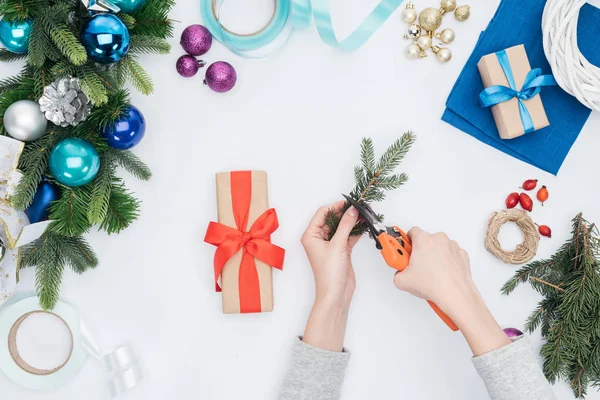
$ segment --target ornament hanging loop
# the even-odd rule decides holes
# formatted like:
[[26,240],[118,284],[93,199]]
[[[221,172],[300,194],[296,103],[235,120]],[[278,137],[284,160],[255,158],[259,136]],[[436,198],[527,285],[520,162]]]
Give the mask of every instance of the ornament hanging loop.
[[81,0],[83,4],[87,9],[92,16],[99,13],[104,13],[108,12],[116,14],[122,10],[120,8],[109,0]]

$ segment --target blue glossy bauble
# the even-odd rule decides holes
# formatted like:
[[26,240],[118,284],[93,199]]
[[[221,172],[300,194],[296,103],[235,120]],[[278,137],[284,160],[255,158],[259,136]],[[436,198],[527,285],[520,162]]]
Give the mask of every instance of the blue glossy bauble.
[[110,64],[118,61],[127,53],[130,43],[130,37],[128,29],[124,24],[116,15],[110,14],[97,14],[83,26],[81,34],[81,41],[91,59],[96,62],[102,64]]
[[146,126],[144,117],[140,110],[133,106],[129,106],[121,118],[116,120],[113,127],[108,126],[103,130],[103,135],[107,140],[110,147],[122,150],[131,148],[139,143],[142,139],[145,133]]
[[32,23],[31,19],[21,22],[9,22],[2,20],[0,23],[0,41],[6,49],[14,53],[22,54],[27,53]]
[[61,194],[60,188],[56,184],[45,181],[39,184],[31,205],[25,211],[30,223],[35,223],[47,220],[49,215],[49,208],[52,202],[59,199]]
[[130,13],[134,12],[138,10],[146,4],[146,0],[111,0],[111,2],[120,8],[121,12],[126,13]]
[[76,138],[69,138],[61,141],[53,148],[50,154],[49,163],[50,169],[55,179],[66,186],[75,187],[85,185],[94,179],[100,167],[100,158],[93,145],[84,140]]

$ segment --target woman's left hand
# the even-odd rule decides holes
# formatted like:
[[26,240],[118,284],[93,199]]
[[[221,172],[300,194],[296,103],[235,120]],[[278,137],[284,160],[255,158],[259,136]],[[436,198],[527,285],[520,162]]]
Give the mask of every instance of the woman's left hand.
[[321,207],[313,218],[302,237],[302,242],[312,268],[315,280],[316,292],[315,302],[305,330],[304,342],[315,347],[333,351],[342,351],[346,325],[349,308],[356,284],[354,272],[351,261],[351,255],[352,249],[358,240],[359,236],[350,237],[350,234],[358,219],[358,211],[353,207],[349,208],[344,214],[334,236],[331,241],[327,241],[328,232],[325,217],[328,211],[332,209],[341,213],[344,202],[340,201],[329,206]]

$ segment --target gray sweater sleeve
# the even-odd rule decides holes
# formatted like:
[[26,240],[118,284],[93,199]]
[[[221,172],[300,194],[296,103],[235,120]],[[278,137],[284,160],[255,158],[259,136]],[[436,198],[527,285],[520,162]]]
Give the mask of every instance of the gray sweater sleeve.
[[[473,358],[473,364],[482,378],[488,390],[491,400],[552,400],[556,399],[537,362],[535,354],[528,339],[524,337],[520,337],[511,344],[481,356]],[[285,379],[279,400],[334,400],[339,399],[345,372],[350,356],[348,352],[332,352],[311,347],[300,340],[294,345],[293,356],[293,364]]]
[[306,344],[300,338],[295,344],[293,352],[293,363],[285,379],[283,388],[278,400],[326,400],[339,399],[346,368],[351,355],[345,350],[341,352],[335,352],[319,349]]
[[537,359],[528,337],[520,336],[511,344],[478,357],[473,358],[473,363],[486,386],[491,400],[552,400],[556,398],[538,363]]

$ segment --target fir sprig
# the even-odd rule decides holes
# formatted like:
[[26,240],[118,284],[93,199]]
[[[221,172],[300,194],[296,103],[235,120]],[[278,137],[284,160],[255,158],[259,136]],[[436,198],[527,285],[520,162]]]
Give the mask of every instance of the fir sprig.
[[541,326],[542,337],[546,341],[541,349],[541,354],[544,359],[543,370],[547,379],[552,383],[560,379],[567,380],[576,397],[584,398],[587,393],[588,386],[597,386],[600,381],[600,296],[600,241],[597,228],[578,214],[573,220],[572,238],[565,243],[550,259],[536,261],[518,270],[512,278],[502,288],[502,293],[508,295],[521,283],[527,282],[544,297],[529,317],[525,326],[526,331],[531,333]]
[[[354,168],[355,188],[350,192],[349,197],[360,203],[378,202],[383,200],[387,191],[395,190],[404,184],[409,179],[405,173],[394,175],[393,173],[412,146],[416,138],[413,132],[408,131],[393,143],[382,155],[376,163],[373,141],[369,138],[363,138],[361,144],[361,165]],[[340,213],[330,209],[327,214],[325,222],[329,232],[328,239],[332,238],[336,231],[341,219],[341,215],[351,206],[346,201]],[[367,231],[367,225],[363,222],[359,222],[352,231],[351,235],[361,235]],[[379,219],[383,221],[383,215],[378,215]]]
[[52,309],[58,300],[63,272],[67,265],[71,267],[73,271],[80,274],[97,266],[98,262],[97,256],[87,242],[81,236],[73,237],[64,237],[50,231],[47,231],[38,239],[22,248],[21,267],[36,267],[36,286],[40,299],[40,305],[45,309]]

